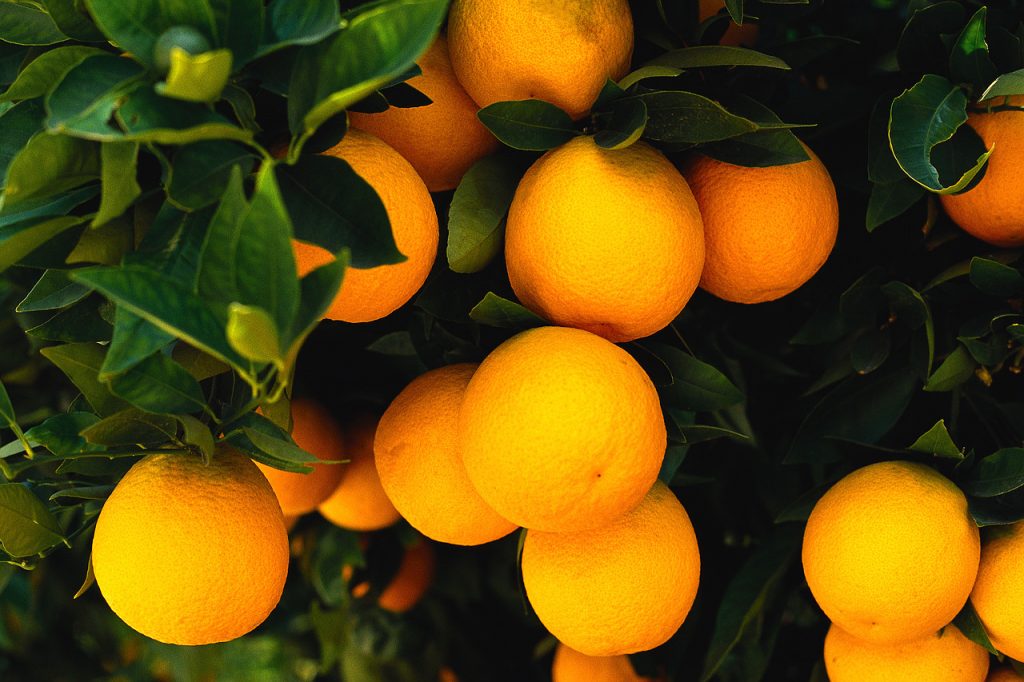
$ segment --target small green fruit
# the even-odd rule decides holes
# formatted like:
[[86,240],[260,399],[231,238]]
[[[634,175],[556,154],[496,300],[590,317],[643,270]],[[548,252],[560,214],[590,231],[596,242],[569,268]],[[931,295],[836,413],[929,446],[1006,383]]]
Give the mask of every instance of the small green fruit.
[[170,54],[172,48],[178,47],[193,55],[209,51],[212,47],[204,35],[191,26],[178,25],[170,27],[159,36],[154,47],[154,63],[160,73],[167,73],[170,68]]

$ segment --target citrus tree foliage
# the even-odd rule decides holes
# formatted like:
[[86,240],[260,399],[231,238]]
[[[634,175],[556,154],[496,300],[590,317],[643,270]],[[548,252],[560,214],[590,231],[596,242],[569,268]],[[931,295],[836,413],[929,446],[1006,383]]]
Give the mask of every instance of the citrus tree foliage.
[[[302,549],[281,605],[259,632],[235,643],[191,651],[156,645],[126,630],[89,587],[89,535],[105,496],[138,456],[160,450],[211,456],[219,440],[277,468],[303,472],[312,458],[289,438],[287,402],[296,383],[337,408],[364,401],[384,406],[413,375],[454,361],[477,361],[513,332],[544,322],[514,301],[500,257],[504,219],[518,177],[538,154],[585,133],[610,150],[645,139],[678,160],[691,149],[738,165],[767,166],[805,160],[797,135],[814,146],[836,180],[842,215],[839,242],[827,265],[807,286],[778,302],[742,307],[699,293],[668,330],[626,345],[656,382],[670,431],[662,478],[680,491],[700,538],[703,569],[699,599],[681,631],[664,648],[633,658],[641,672],[666,671],[679,680],[824,680],[820,644],[827,622],[809,596],[798,561],[802,524],[818,496],[840,476],[871,461],[896,458],[926,460],[968,492],[973,517],[981,527],[1024,519],[1023,278],[1018,251],[994,248],[960,232],[938,208],[937,196],[974,186],[998,151],[963,124],[971,110],[1014,106],[1008,96],[1024,94],[1024,11],[1017,2],[728,0],[721,14],[698,23],[696,2],[632,1],[638,36],[631,73],[607,86],[581,122],[542,100],[496,103],[478,113],[505,148],[472,168],[455,191],[434,196],[447,230],[435,269],[415,301],[380,323],[317,325],[348,269],[403,261],[373,190],[341,159],[317,155],[345,135],[347,111],[423,105],[425,98],[405,82],[446,19],[446,0],[179,0],[0,1],[0,424],[0,651],[0,676],[126,675],[253,680],[257,670],[279,670],[279,679],[427,679],[449,661],[468,679],[544,679],[551,643],[523,605],[515,577],[516,539],[443,555],[437,593],[426,609],[401,619],[354,602],[342,585],[340,565],[364,561],[352,535],[311,522],[297,530]],[[338,259],[299,279],[291,252],[293,236],[328,248]],[[760,25],[756,49],[717,45],[729,22],[748,19]],[[969,609],[957,621],[968,636],[987,645],[984,631]]]

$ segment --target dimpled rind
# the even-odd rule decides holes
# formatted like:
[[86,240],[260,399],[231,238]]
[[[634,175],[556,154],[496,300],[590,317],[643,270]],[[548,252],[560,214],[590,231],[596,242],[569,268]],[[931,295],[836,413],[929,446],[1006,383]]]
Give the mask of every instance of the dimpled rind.
[[984,682],[989,666],[989,656],[986,650],[966,638],[956,627],[952,625],[918,640],[890,645],[867,642],[856,638],[833,624],[825,638],[824,653],[829,682]]

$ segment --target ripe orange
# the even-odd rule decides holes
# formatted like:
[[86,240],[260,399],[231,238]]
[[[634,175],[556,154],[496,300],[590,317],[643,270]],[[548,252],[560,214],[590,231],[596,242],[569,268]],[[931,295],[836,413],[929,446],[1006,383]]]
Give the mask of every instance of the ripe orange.
[[523,527],[551,531],[574,531],[604,526],[639,504],[658,475],[666,445],[666,431],[656,390],[642,368],[628,353],[606,340],[582,330],[544,326],[523,332],[503,343],[484,360],[468,384],[459,419],[459,444],[469,478],[485,501],[502,516]]
[[891,644],[923,639],[951,622],[964,605],[977,576],[980,550],[978,528],[970,517],[965,496],[953,483],[926,465],[895,461],[868,465],[842,478],[818,501],[808,520],[803,542],[803,567],[810,590],[826,615],[850,634],[871,642]]
[[986,650],[970,641],[953,625],[946,627],[940,632],[932,633],[919,640],[890,645],[868,642],[855,638],[834,624],[826,636],[824,650],[826,669],[830,682],[891,682],[896,680],[938,682],[984,682],[989,666],[989,656]]
[[392,107],[381,113],[372,114],[349,112],[351,126],[375,135],[398,151],[415,168],[431,192],[454,189],[473,163],[496,150],[499,145],[497,140],[476,116],[478,107],[461,86],[453,72],[445,36],[440,36],[417,62],[422,71],[421,75],[409,79],[408,83],[431,99],[432,103],[426,106],[407,108]]
[[110,608],[135,630],[162,643],[198,645],[227,641],[241,636],[258,626],[278,603],[286,579],[289,558],[288,543],[282,513],[270,485],[250,459],[228,447],[220,447],[209,466],[191,456],[163,454],[146,456],[137,462],[119,482],[104,505],[97,521],[92,549],[92,565],[97,583]]
[[[940,195],[940,201],[947,214],[962,228],[970,234],[995,246],[1010,247],[1024,244],[1024,194],[1020,192],[1019,160],[1024,154],[1024,110],[1005,110],[991,113],[970,113],[967,122],[983,140],[987,148],[995,146],[982,179],[969,191],[953,195]],[[1024,97],[1012,97],[1009,103],[1015,106],[1024,106]],[[991,100],[983,104],[999,104]]]
[[473,364],[457,364],[429,371],[413,381],[395,398],[380,420],[374,442],[376,464],[382,485],[390,500],[409,523],[426,536],[438,541],[462,545],[479,545],[502,537],[515,530],[515,525],[497,514],[480,496],[470,481],[458,449],[457,433],[459,409],[467,386],[477,366]]
[[981,560],[976,582],[971,595],[971,601],[996,648],[1014,659],[1024,659],[1024,620],[1021,616],[1024,599],[1024,523],[1017,523],[1008,527],[996,529],[997,534],[987,540],[981,552]]
[[452,65],[459,81],[481,108],[499,101],[537,99],[556,104],[576,120],[586,114],[607,80],[621,78],[629,68],[633,45],[633,25],[628,0],[589,0],[585,2],[551,2],[547,0],[454,0],[449,13],[448,36]]
[[540,621],[559,641],[589,656],[612,656],[650,649],[667,641],[682,624],[694,601],[699,582],[700,560],[696,537],[688,515],[671,490],[659,480],[636,508],[610,523],[588,531],[557,533],[528,530],[522,553],[522,575],[527,596]]
[[[378,597],[378,605],[387,610],[398,613],[408,611],[420,601],[432,582],[435,570],[435,559],[434,552],[428,542],[421,540],[406,548],[394,576]],[[369,582],[361,582],[350,589],[356,599],[364,597],[373,590]],[[351,566],[345,565],[343,569],[343,577],[347,582],[351,578],[354,572]]]
[[[284,471],[256,462],[270,483],[286,516],[296,516],[312,511],[336,489],[344,471],[344,466],[339,464],[313,464],[313,471],[308,474]],[[344,458],[344,449],[342,433],[327,410],[313,400],[301,398],[292,401],[291,408],[293,423],[292,436],[298,446],[322,460],[339,460]]]
[[[743,25],[738,25],[730,19],[728,27],[717,44],[729,46],[753,46],[757,41],[759,30],[758,25],[745,21]],[[699,0],[699,21],[703,21],[717,14],[725,7],[724,0]]]
[[[428,190],[410,163],[388,145],[372,135],[358,130],[349,130],[341,142],[324,153],[344,159],[378,194],[386,210],[398,250],[408,259],[403,262],[366,269],[350,268],[346,270],[342,287],[325,315],[326,319],[354,322],[369,322],[386,316],[403,305],[419,290],[429,273],[435,258],[439,237],[437,215]],[[334,260],[333,254],[318,246],[294,240],[293,244],[299,276],[303,276],[312,270]]]
[[604,150],[590,137],[578,137],[543,156],[529,169],[517,188],[507,221],[505,254],[510,282],[519,299],[529,308],[557,324],[585,329],[617,342],[647,336],[663,328],[679,314],[696,288],[704,265],[704,239],[700,212],[685,180],[661,152],[640,141],[622,150]]
[[649,679],[638,676],[626,655],[607,656],[589,656],[574,650],[560,642],[555,653],[552,668],[552,682],[644,682]]
[[834,186],[827,170],[815,154],[804,145],[810,159],[799,163],[767,167],[742,167],[700,155],[693,156],[684,168],[684,174],[696,198],[703,219],[706,251],[706,259],[700,286],[720,298],[737,303],[757,303],[777,299],[797,289],[812,277],[826,261],[835,243],[838,229],[838,205]]
[[383,490],[374,461],[373,442],[377,421],[376,417],[362,413],[344,425],[349,463],[342,465],[344,469],[339,486],[317,509],[329,521],[342,528],[367,531],[384,528],[398,520],[399,514]]

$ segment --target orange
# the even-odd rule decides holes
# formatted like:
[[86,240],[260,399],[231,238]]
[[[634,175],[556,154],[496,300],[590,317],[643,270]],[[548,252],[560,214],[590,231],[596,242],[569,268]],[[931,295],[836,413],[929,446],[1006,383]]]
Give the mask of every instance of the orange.
[[473,364],[456,364],[427,372],[410,383],[394,400],[382,416],[375,435],[374,447],[377,469],[384,489],[392,503],[411,525],[431,539],[459,545],[478,545],[503,537],[514,530],[516,526],[496,513],[480,496],[470,481],[458,449],[457,433],[459,409],[467,386],[477,366]]
[[1011,526],[995,529],[997,534],[987,540],[982,550],[980,566],[970,600],[996,648],[1014,659],[1024,659],[1024,621],[1021,617],[1024,599],[1024,523],[1016,523]]
[[377,421],[376,417],[362,413],[345,425],[348,464],[344,465],[340,483],[334,491],[317,509],[329,521],[342,528],[366,531],[384,528],[398,520],[399,514],[384,492],[374,463],[373,442]]
[[476,116],[478,107],[461,86],[453,73],[446,38],[441,35],[418,61],[422,74],[406,81],[433,101],[430,105],[408,108],[391,107],[384,112],[372,114],[349,112],[351,126],[375,135],[398,151],[415,168],[431,192],[454,189],[473,163],[496,150],[499,145],[497,140]]
[[[759,30],[757,25],[746,21],[741,25],[737,25],[730,17],[728,26],[718,44],[729,46],[753,46],[757,41]],[[724,0],[699,0],[699,21],[702,22],[719,13],[725,6]]]
[[628,657],[623,655],[597,657],[585,655],[559,642],[555,653],[552,669],[552,682],[644,682],[649,679],[638,676]]
[[[336,489],[345,468],[340,464],[314,464],[311,473],[286,472],[257,462],[257,465],[267,478],[274,490],[285,516],[296,516],[312,511]],[[344,449],[342,433],[327,410],[313,400],[299,398],[291,402],[291,411],[293,423],[292,438],[298,446],[322,460],[339,460],[344,458]]]
[[696,288],[704,265],[704,239],[700,211],[685,180],[661,152],[641,141],[621,150],[604,150],[590,137],[578,137],[538,159],[522,179],[514,195],[507,221],[505,255],[510,281],[517,296],[528,308],[557,324],[585,329],[617,342],[647,336],[663,328],[679,314]]
[[588,656],[611,656],[651,649],[667,641],[682,624],[694,601],[699,582],[700,560],[696,537],[688,515],[673,493],[659,480],[638,507],[613,521],[590,531],[557,533],[528,530],[522,553],[522,575],[527,596],[540,621],[559,641]]
[[629,68],[633,45],[633,25],[628,0],[587,0],[580,2],[541,0],[454,0],[449,13],[448,36],[451,59],[455,73],[469,95],[482,107],[501,101],[539,99],[561,106],[573,119],[579,119],[587,113],[608,79],[620,79]]
[[[428,190],[412,166],[396,151],[373,135],[357,130],[349,130],[341,142],[325,153],[345,160],[378,194],[386,210],[397,248],[407,258],[404,262],[365,269],[351,268],[346,270],[341,288],[325,315],[326,319],[354,322],[368,322],[385,317],[406,303],[419,290],[430,271],[436,255],[439,236],[437,215]],[[335,260],[328,250],[315,245],[293,240],[293,244],[299,276],[303,276],[312,270]]]
[[826,669],[830,682],[891,682],[903,680],[917,682],[984,682],[989,666],[989,656],[986,650],[967,639],[956,627],[951,625],[938,632],[927,635],[921,639],[890,645],[867,642],[854,637],[833,624],[826,636],[824,650]]
[[286,578],[289,558],[288,541],[282,514],[271,486],[249,458],[222,445],[209,465],[192,456],[163,454],[146,456],[138,461],[119,482],[103,506],[96,525],[92,549],[92,564],[97,584],[111,609],[133,629],[158,641],[171,644],[197,645],[228,641],[244,635],[258,626],[278,603]]
[[523,527],[549,531],[576,531],[606,525],[639,504],[658,475],[666,445],[666,431],[656,390],[642,368],[628,353],[606,340],[582,330],[544,326],[523,332],[504,342],[485,359],[468,384],[459,419],[459,445],[469,478],[485,501],[502,516]]
[[798,163],[767,167],[742,167],[700,155],[692,158],[683,170],[700,208],[704,226],[706,260],[700,286],[720,298],[737,303],[757,303],[777,299],[797,289],[812,277],[826,261],[835,243],[838,229],[838,205],[834,186],[827,170],[815,154],[804,145],[810,159]]
[[980,550],[978,528],[969,515],[965,496],[953,483],[929,467],[914,463],[894,461],[874,464],[858,469],[835,484],[816,504],[806,526],[802,553],[804,573],[812,593],[826,615],[850,634],[875,643],[895,643],[920,640],[950,623],[965,604],[977,574]]
[[1020,682],[1024,681],[1024,677],[1023,677],[1010,667],[993,670],[985,682]]
[[[426,541],[420,540],[406,548],[397,570],[391,580],[378,597],[378,605],[387,610],[398,613],[408,611],[420,601],[432,582],[435,570],[435,559],[433,549]],[[352,595],[358,599],[364,597],[373,590],[369,582],[360,582],[351,588]],[[344,565],[342,571],[343,578],[347,583],[355,573],[350,565]]]
[[[982,179],[969,191],[953,195],[940,195],[941,204],[950,218],[968,233],[995,246],[1010,247],[1024,244],[1024,194],[1020,192],[1019,160],[1024,154],[1024,110],[1006,110],[990,113],[971,113],[966,123],[977,132],[987,148],[995,147],[988,161]],[[1009,98],[1009,103],[1016,106],[1024,106],[1024,97]],[[981,104],[999,104],[1000,102],[989,101]]]

